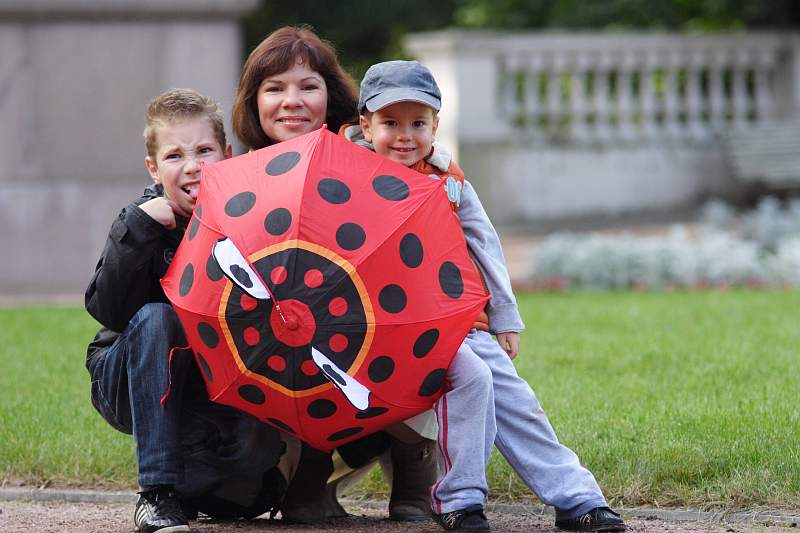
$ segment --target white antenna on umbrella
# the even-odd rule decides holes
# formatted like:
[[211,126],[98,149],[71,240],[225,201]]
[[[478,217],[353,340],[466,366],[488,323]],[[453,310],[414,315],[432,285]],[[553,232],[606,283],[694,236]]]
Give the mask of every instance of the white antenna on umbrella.
[[278,302],[271,293],[259,275],[251,266],[238,249],[232,240],[226,237],[217,241],[213,246],[212,254],[223,273],[236,285],[249,295],[260,300],[272,300],[276,311],[283,322],[290,329],[297,329],[296,321],[287,320],[282,311]]
[[337,365],[321,352],[312,346],[311,350],[313,361],[327,378],[340,390],[351,404],[359,410],[366,410],[369,406],[369,401],[370,391],[365,386],[342,370]]

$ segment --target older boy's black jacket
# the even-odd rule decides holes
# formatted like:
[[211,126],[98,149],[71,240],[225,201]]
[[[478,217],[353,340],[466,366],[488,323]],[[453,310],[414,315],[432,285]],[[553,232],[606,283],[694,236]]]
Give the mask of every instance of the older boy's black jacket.
[[145,189],[142,196],[122,210],[112,224],[105,246],[85,295],[85,306],[89,313],[104,326],[88,346],[86,365],[91,374],[96,362],[124,329],[132,317],[144,304],[154,302],[168,302],[159,282],[166,271],[186,229],[187,219],[177,218],[178,227],[173,230],[168,230],[145,213],[139,206],[146,201],[163,195],[163,188],[159,185],[153,185]]

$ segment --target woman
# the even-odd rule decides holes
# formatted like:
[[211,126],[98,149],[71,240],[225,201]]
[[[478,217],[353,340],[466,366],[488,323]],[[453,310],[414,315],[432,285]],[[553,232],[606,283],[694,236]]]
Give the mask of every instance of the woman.
[[[343,124],[357,120],[357,86],[337,62],[335,49],[307,27],[283,27],[273,32],[252,51],[243,68],[233,107],[233,129],[238,138],[250,149],[258,149],[314,131],[326,124],[331,131],[337,132]],[[389,507],[390,517],[397,520],[424,520],[429,518],[429,488],[436,479],[436,466],[433,451],[434,442],[402,424],[383,432],[341,447],[335,455],[341,467],[363,467],[389,447],[393,473],[392,492]],[[284,498],[282,512],[284,519],[301,522],[316,522],[345,512],[336,501],[336,485],[324,486],[334,469],[332,456],[303,444],[300,462]]]
[[357,94],[356,84],[337,62],[335,49],[308,28],[283,27],[272,33],[252,51],[243,68],[233,106],[233,129],[238,138],[250,149],[257,149],[313,131],[325,124],[335,133],[342,124],[356,120]]

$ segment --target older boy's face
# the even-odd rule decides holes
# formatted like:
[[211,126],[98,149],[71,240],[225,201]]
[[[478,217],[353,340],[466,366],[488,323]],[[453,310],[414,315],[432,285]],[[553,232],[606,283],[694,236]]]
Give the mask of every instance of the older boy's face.
[[361,127],[367,141],[372,143],[377,153],[406,166],[412,166],[425,157],[429,155],[438,125],[438,118],[432,108],[417,102],[405,101],[390,105],[371,114],[368,119],[363,114],[360,118]]
[[157,129],[156,136],[158,149],[154,158],[147,157],[145,161],[154,182],[162,184],[166,198],[176,203],[183,212],[191,213],[194,209],[199,190],[201,161],[215,162],[231,156],[231,146],[221,147],[209,119],[205,117],[197,117],[170,122]]

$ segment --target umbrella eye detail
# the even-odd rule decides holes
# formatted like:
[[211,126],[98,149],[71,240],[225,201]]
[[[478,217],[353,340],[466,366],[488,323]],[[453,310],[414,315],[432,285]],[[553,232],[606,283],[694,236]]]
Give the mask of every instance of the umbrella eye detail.
[[264,300],[270,299],[270,295],[265,286],[261,283],[260,279],[235,245],[230,239],[225,238],[217,241],[213,248],[212,254],[217,264],[224,274],[236,285],[253,298]]
[[345,386],[348,384],[345,380],[331,365],[327,364],[323,364],[321,368],[322,368],[324,374],[330,381],[334,382],[340,386]]
[[231,272],[238,282],[240,286],[248,289],[252,289],[253,283],[247,271],[243,268],[238,265],[234,264],[231,267]]
[[322,352],[311,346],[312,357],[315,364],[319,367],[322,372],[344,395],[353,406],[361,412],[369,408],[369,401],[370,391],[361,383],[341,370],[329,359]]

